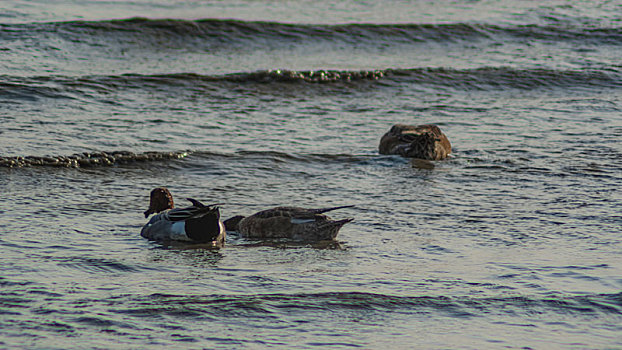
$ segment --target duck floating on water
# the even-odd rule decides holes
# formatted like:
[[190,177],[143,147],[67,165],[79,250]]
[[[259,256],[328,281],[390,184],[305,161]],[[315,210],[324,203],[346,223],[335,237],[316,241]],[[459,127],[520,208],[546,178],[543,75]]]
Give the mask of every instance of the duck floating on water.
[[441,160],[447,157],[451,152],[451,145],[448,139],[438,126],[432,124],[416,125],[395,124],[387,133],[382,136],[379,146],[379,153],[386,155],[399,155],[403,157],[430,160]]
[[250,238],[287,238],[300,241],[313,241],[334,240],[342,227],[353,220],[352,218],[337,220],[333,220],[323,213],[339,209],[353,207],[353,205],[324,208],[310,209],[295,207],[278,207],[258,212],[248,217],[240,216],[235,216],[229,219],[224,222],[226,229],[230,231],[236,231],[243,236]]
[[145,218],[152,214],[156,214],[144,226],[141,231],[141,235],[149,240],[164,241],[181,241],[197,243],[210,243],[214,246],[223,246],[225,241],[226,233],[224,225],[220,220],[220,213],[217,205],[205,205],[195,199],[187,198],[193,205],[185,208],[174,208],[173,198],[169,190],[163,187],[159,187],[151,191],[149,209],[144,212]]

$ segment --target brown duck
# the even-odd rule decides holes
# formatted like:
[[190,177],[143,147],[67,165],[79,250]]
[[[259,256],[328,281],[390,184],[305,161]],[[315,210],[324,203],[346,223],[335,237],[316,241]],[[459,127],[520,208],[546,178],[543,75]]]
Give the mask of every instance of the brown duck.
[[310,209],[295,207],[278,207],[258,212],[248,217],[240,216],[235,216],[229,219],[224,222],[226,229],[230,231],[236,231],[245,237],[254,238],[287,238],[302,241],[311,241],[334,240],[342,226],[352,221],[352,218],[337,220],[333,220],[323,213],[334,210],[345,208],[354,207],[352,205],[314,209]]
[[440,160],[446,158],[451,152],[451,145],[448,139],[438,126],[431,124],[413,126],[415,125],[395,124],[387,133],[382,136],[379,146],[379,153],[387,155],[399,155],[404,157],[431,160]]
[[224,245],[226,234],[224,225],[220,220],[219,208],[215,204],[207,206],[198,201],[191,198],[187,198],[193,205],[185,208],[174,208],[173,197],[168,189],[161,187],[151,191],[149,209],[144,212],[145,218],[154,213],[156,214],[144,226],[141,231],[141,236],[151,240],[164,241],[183,241],[195,243],[210,243],[214,246],[220,246]]

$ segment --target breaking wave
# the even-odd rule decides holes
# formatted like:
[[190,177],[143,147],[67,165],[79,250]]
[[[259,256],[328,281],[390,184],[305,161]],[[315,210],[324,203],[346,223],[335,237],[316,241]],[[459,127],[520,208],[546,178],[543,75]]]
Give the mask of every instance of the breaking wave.
[[543,69],[518,69],[507,67],[483,67],[472,69],[428,68],[394,69],[355,71],[320,70],[315,71],[267,70],[219,75],[206,75],[191,73],[179,73],[150,75],[132,74],[101,76],[70,77],[66,76],[42,76],[30,77],[0,76],[0,99],[9,100],[30,100],[40,98],[70,98],[89,97],[96,93],[104,94],[125,89],[158,90],[179,88],[195,90],[218,88],[239,88],[247,85],[254,86],[258,84],[264,87],[272,85],[279,88],[283,83],[303,88],[317,84],[330,84],[346,89],[355,89],[359,86],[368,86],[370,82],[379,82],[381,87],[402,86],[403,84],[447,88],[466,91],[477,90],[506,90],[517,89],[522,90],[567,88],[622,88],[622,75],[617,70],[565,70]]
[[111,152],[87,152],[75,154],[68,156],[26,156],[4,157],[0,156],[0,167],[28,167],[37,166],[78,168],[83,167],[112,166],[122,164],[178,159],[186,157],[189,153],[184,151],[178,152],[152,152],[136,153],[128,151],[115,151]]

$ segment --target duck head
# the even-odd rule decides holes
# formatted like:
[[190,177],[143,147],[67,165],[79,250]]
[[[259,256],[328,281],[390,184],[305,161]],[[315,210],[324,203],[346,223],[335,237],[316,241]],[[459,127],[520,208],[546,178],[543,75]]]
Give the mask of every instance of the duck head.
[[148,209],[144,212],[145,218],[154,213],[158,213],[168,209],[172,209],[174,206],[173,198],[172,195],[168,189],[163,187],[159,187],[152,190],[150,196],[150,205]]

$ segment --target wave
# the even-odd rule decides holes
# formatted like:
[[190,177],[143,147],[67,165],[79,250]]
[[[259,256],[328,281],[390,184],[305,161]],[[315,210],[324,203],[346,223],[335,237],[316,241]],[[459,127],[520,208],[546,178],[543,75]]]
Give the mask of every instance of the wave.
[[153,294],[149,296],[142,296],[138,301],[139,307],[130,302],[131,307],[117,312],[141,315],[146,314],[153,315],[161,312],[170,313],[172,307],[181,309],[194,308],[199,316],[205,313],[217,315],[234,314],[242,316],[264,316],[276,310],[288,309],[293,312],[327,310],[334,312],[344,311],[379,312],[396,311],[402,313],[419,313],[426,310],[449,314],[460,317],[475,317],[479,315],[494,313],[503,314],[510,312],[518,314],[528,314],[550,312],[567,315],[572,314],[587,315],[608,314],[619,315],[622,311],[622,294],[609,294],[539,298],[522,296],[483,298],[432,296],[394,296],[381,294],[358,292],[326,292],[324,293],[274,294],[240,295],[231,296],[223,295],[190,296],[162,294]]
[[329,162],[342,163],[364,162],[370,159],[373,155],[327,154],[312,153],[308,154],[299,154],[271,151],[241,151],[233,153],[224,153],[205,151],[188,151],[154,152],[135,153],[130,151],[100,151],[79,153],[68,156],[59,155],[53,156],[14,156],[6,157],[0,156],[0,167],[60,167],[79,168],[102,167],[159,161],[176,160],[183,159],[191,156],[197,159],[212,159],[216,160],[231,159],[236,161],[264,159],[273,162],[282,162],[325,163]]
[[234,20],[208,19],[194,20],[130,18],[118,20],[51,22],[44,23],[6,24],[0,25],[0,39],[14,38],[24,36],[57,34],[72,40],[85,40],[88,36],[104,37],[114,34],[121,34],[127,40],[133,40],[139,36],[143,45],[148,42],[156,44],[164,38],[197,38],[217,43],[252,42],[262,39],[283,42],[317,40],[365,44],[380,42],[412,43],[416,42],[469,41],[479,39],[499,40],[504,39],[562,41],[580,41],[581,43],[622,45],[622,28],[618,27],[603,28],[595,27],[524,25],[505,26],[481,23],[413,24],[363,24],[355,23],[331,25],[323,24],[291,24],[275,22],[261,22]]
[[4,157],[0,156],[0,167],[36,167],[34,166],[75,168],[86,167],[109,166],[141,162],[159,161],[184,158],[190,153],[186,151],[172,152],[152,152],[136,153],[128,151],[115,151],[111,152],[87,152],[75,154],[68,156],[22,156]]
[[328,84],[347,89],[354,89],[358,86],[368,87],[369,82],[378,82],[381,87],[414,85],[449,88],[459,90],[502,90],[517,89],[522,90],[566,88],[622,88],[622,75],[617,69],[569,70],[541,69],[519,69],[508,67],[483,67],[470,69],[432,68],[393,69],[358,71],[319,70],[315,71],[269,70],[218,75],[204,75],[192,73],[179,73],[148,75],[132,74],[105,76],[70,77],[64,76],[42,76],[32,77],[0,76],[0,97],[6,101],[19,100],[32,100],[38,98],[69,98],[92,97],[93,93],[106,94],[112,91],[131,89],[169,91],[173,88],[197,90],[209,90],[215,88],[242,88],[246,85],[250,85],[254,88],[259,84],[267,90],[271,85],[278,88],[287,83],[289,87],[295,86],[304,89],[316,84]]
[[136,272],[140,270],[132,266],[115,261],[105,259],[89,257],[81,257],[51,257],[48,259],[54,260],[60,266],[67,267],[94,273],[119,273]]

